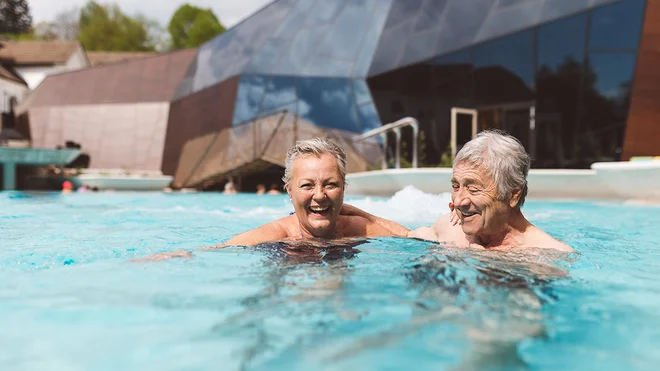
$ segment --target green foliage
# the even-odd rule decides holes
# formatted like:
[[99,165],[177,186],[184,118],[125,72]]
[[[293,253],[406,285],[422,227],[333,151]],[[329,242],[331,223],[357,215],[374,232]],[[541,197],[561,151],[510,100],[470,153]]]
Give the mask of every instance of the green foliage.
[[28,4],[26,0],[0,0],[0,34],[18,34],[30,32],[32,25],[32,18]]
[[147,30],[150,26],[144,18],[140,17],[132,18],[122,13],[117,5],[102,6],[93,1],[90,1],[81,9],[79,25],[80,29],[78,38],[87,51],[154,51],[154,46]]
[[[420,131],[418,141],[418,167],[452,167],[451,147],[449,145],[447,148],[441,155],[440,163],[436,164],[430,163],[427,158],[427,139],[424,131]],[[407,142],[402,140],[401,147],[401,168],[412,168],[412,155]],[[390,159],[391,165],[395,162],[394,158]]]
[[197,47],[221,33],[225,31],[225,29],[211,10],[199,8],[188,4],[184,4],[175,12],[170,21],[167,28],[171,38],[171,48],[174,49]]

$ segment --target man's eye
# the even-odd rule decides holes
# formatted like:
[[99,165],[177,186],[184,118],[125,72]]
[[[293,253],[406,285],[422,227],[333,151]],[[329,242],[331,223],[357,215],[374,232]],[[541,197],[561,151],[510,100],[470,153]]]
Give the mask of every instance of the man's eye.
[[480,190],[478,188],[474,187],[468,187],[468,191],[471,193],[478,193]]
[[459,185],[457,184],[452,184],[452,186],[453,190],[457,190],[459,189]]

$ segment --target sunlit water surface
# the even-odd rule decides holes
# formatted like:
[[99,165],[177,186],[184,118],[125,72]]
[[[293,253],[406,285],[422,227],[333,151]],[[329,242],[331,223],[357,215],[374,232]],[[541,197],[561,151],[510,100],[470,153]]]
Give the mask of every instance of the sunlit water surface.
[[[233,247],[211,252],[197,252],[192,260],[179,259],[140,265],[129,260],[158,252],[182,249],[192,250],[222,242],[232,235],[287,215],[292,209],[287,196],[133,193],[33,194],[0,192],[0,370],[331,370],[438,369],[527,370],[657,370],[660,358],[660,243],[657,238],[660,227],[660,207],[600,202],[527,202],[523,211],[532,222],[574,247],[580,253],[568,257],[546,253],[532,259],[521,253],[464,251],[411,239],[385,238],[356,242],[322,250],[273,244],[254,248]],[[448,195],[428,195],[409,187],[390,199],[352,198],[348,202],[412,228],[431,223],[447,209]]]

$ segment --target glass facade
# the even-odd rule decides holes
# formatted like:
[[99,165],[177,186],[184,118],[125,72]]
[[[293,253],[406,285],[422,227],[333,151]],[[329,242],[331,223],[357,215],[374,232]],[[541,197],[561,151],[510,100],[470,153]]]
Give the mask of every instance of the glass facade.
[[[452,107],[477,109],[479,130],[490,128],[503,129],[518,137],[532,155],[534,167],[553,168],[585,168],[595,161],[612,161],[620,158],[639,41],[641,34],[645,4],[645,0],[621,0],[613,2],[517,32],[474,44],[468,47],[370,77],[368,81],[379,113],[384,122],[390,122],[405,116],[413,116],[419,120],[426,137],[426,165],[436,165],[450,144],[450,111]],[[531,1],[497,1],[498,13],[536,3]],[[387,20],[400,28],[402,21],[395,17]],[[566,9],[576,9],[578,4],[566,5]]]
[[409,115],[418,118],[424,132],[427,165],[436,165],[449,146],[451,107],[478,109],[478,129],[500,128],[517,135],[533,156],[535,167],[586,167],[595,161],[619,159],[633,75],[646,2],[640,0],[278,0],[200,48],[198,55],[178,89],[175,100],[240,75],[232,121],[234,126],[277,111],[288,110],[319,126],[361,132]]

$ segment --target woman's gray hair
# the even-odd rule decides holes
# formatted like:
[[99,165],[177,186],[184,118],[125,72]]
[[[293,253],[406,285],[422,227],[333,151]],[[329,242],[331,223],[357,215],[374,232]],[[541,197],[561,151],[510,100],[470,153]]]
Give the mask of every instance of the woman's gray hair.
[[346,162],[346,155],[343,149],[335,143],[326,138],[314,138],[311,139],[299,141],[287,151],[287,156],[285,162],[285,172],[282,180],[284,181],[285,187],[289,184],[292,174],[292,168],[295,161],[298,157],[311,155],[319,157],[324,154],[329,154],[335,157],[342,176],[342,180],[345,185],[345,180],[347,171]]
[[481,131],[474,139],[464,145],[453,160],[453,166],[465,162],[487,171],[494,180],[500,198],[506,201],[513,191],[521,190],[521,194],[517,207],[523,207],[528,190],[527,177],[531,164],[531,159],[518,139],[502,131],[496,130]]

